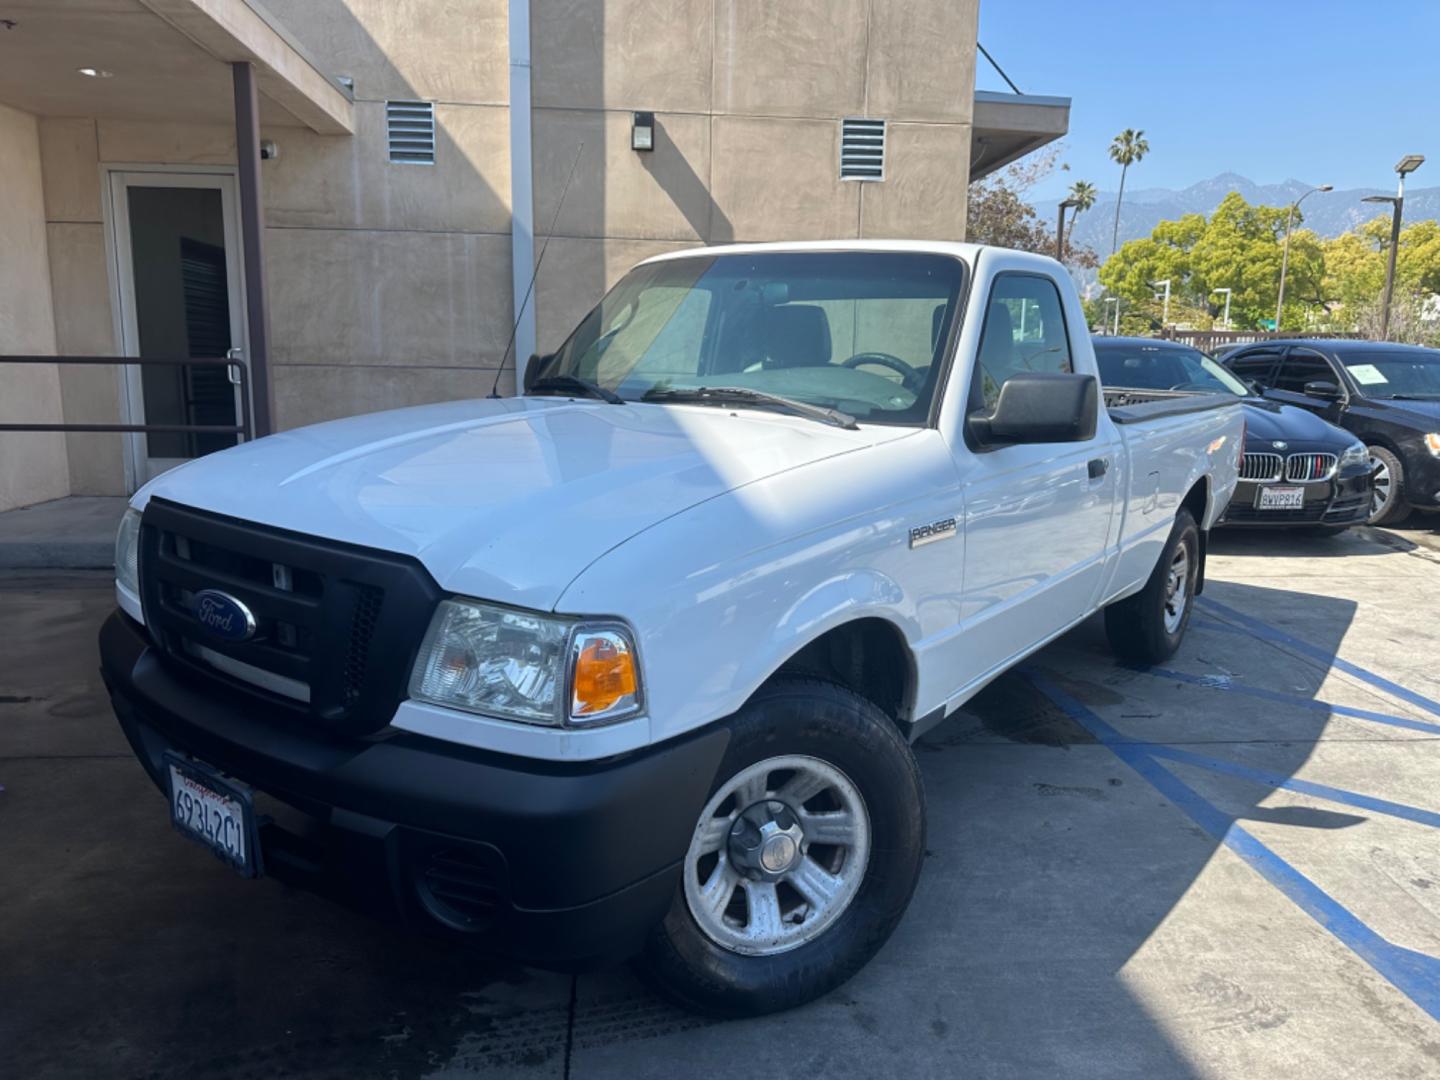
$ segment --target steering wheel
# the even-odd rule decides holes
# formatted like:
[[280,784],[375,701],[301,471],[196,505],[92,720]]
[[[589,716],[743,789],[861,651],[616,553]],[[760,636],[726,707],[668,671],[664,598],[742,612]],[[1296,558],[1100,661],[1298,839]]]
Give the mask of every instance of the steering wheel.
[[881,366],[896,372],[901,376],[901,386],[913,393],[918,394],[923,388],[926,376],[924,372],[913,367],[894,355],[880,351],[867,351],[854,354],[843,362],[842,366],[853,369],[867,364]]

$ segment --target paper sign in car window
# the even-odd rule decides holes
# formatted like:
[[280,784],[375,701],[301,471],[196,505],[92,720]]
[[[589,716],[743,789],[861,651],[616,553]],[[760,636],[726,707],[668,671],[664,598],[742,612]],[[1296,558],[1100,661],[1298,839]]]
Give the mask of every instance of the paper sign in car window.
[[1388,381],[1378,368],[1372,364],[1359,364],[1355,365],[1347,365],[1347,369],[1353,378],[1361,385],[1373,385],[1384,384]]

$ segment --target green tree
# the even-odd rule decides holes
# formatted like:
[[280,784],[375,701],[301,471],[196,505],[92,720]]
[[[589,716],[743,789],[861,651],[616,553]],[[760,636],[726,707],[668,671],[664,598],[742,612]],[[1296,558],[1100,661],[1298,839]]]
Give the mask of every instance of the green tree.
[[1076,220],[1081,213],[1092,208],[1097,199],[1098,192],[1094,184],[1084,180],[1077,180],[1071,186],[1068,193],[1068,197],[1074,204],[1070,221],[1066,234],[1066,245],[1069,246]]
[[1122,166],[1122,174],[1116,205],[1114,230],[1112,236],[1112,255],[1115,254],[1118,244],[1118,231],[1126,177],[1130,166],[1139,162],[1149,151],[1148,143],[1144,138],[1143,130],[1126,129],[1115,137],[1109,149],[1111,159]]
[[[1058,162],[1060,147],[1053,148],[1022,160],[969,186],[966,237],[967,241],[1050,255],[1055,253],[1055,235],[1053,229],[1023,197],[1026,192],[1057,169],[1065,169]],[[1099,260],[1089,248],[1073,248],[1068,244],[1068,232],[1064,261],[1069,265],[1087,268],[1096,266]]]

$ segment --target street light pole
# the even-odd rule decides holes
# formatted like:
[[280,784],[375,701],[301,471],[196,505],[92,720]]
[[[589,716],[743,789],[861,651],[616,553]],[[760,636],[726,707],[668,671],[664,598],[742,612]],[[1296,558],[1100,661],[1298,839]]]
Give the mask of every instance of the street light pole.
[[1119,297],[1105,297],[1104,304],[1108,305],[1112,303],[1115,304],[1112,336],[1118,336],[1118,327],[1119,307],[1120,301]]
[[1231,329],[1230,320],[1230,305],[1232,292],[1232,288],[1217,288],[1212,290],[1213,293],[1224,293],[1226,298],[1223,319],[1224,327],[1227,331]]
[[1388,202],[1392,204],[1392,223],[1385,284],[1382,301],[1380,340],[1388,340],[1389,326],[1399,240],[1402,223],[1405,177],[1425,163],[1423,155],[1411,155],[1404,156],[1395,167],[1398,178],[1397,196],[1366,196],[1362,201],[1375,203]]
[[1056,240],[1056,253],[1055,257],[1057,261],[1064,262],[1064,229],[1065,213],[1067,209],[1079,206],[1078,200],[1068,198],[1059,203],[1058,210],[1058,218]]
[[1162,323],[1162,331],[1168,324],[1168,310],[1170,301],[1171,289],[1171,279],[1165,279],[1156,281],[1150,283],[1152,288],[1159,288],[1163,286],[1164,293],[1163,300]]
[[1280,330],[1283,307],[1286,277],[1288,266],[1288,254],[1294,218],[1300,205],[1306,197],[1316,192],[1327,192],[1333,190],[1333,184],[1324,184],[1306,191],[1296,200],[1290,204],[1285,233],[1275,321],[1275,331]]

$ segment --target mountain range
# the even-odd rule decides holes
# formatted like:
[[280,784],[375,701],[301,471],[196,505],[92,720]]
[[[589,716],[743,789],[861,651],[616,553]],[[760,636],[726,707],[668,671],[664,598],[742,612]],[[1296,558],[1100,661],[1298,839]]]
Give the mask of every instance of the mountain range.
[[[1286,206],[1316,185],[1292,179],[1278,184],[1258,184],[1238,174],[1226,172],[1179,190],[1160,188],[1127,188],[1120,213],[1119,243],[1147,236],[1161,220],[1174,220],[1189,212],[1209,216],[1228,193],[1237,191],[1251,204]],[[1361,203],[1365,195],[1393,195],[1394,189],[1360,188],[1310,194],[1301,208],[1304,226],[1324,237],[1334,237],[1375,216],[1390,214],[1389,206]],[[1095,204],[1076,219],[1072,239],[1076,245],[1091,247],[1102,259],[1110,255],[1116,196],[1113,192],[1100,192]],[[1408,224],[1419,220],[1440,218],[1440,187],[1412,188],[1405,195],[1404,220]],[[1055,202],[1033,204],[1043,221],[1055,220]]]

